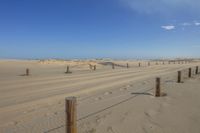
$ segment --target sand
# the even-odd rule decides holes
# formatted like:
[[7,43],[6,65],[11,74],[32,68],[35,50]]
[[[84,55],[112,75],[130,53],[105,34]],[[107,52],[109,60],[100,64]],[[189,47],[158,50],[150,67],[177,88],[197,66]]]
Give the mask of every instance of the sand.
[[[67,61],[57,60],[45,60],[41,61],[35,60],[0,60],[0,132],[3,133],[65,133],[65,125],[64,101],[65,97],[73,96],[77,96],[78,133],[186,133],[190,132],[195,133],[200,133],[200,102],[200,75],[194,75],[189,80],[187,77],[187,68],[192,67],[194,72],[194,67],[200,65],[199,61],[187,63],[173,64],[166,61],[164,66],[162,60],[157,66],[155,61],[151,61],[151,66],[148,66],[148,61],[124,60],[108,60],[71,60]],[[158,98],[154,98],[155,77],[161,77],[161,82],[162,91],[168,95]],[[176,83],[177,71],[186,69],[183,74],[183,80],[185,82],[180,84]],[[30,76],[24,76],[26,68],[30,68]],[[66,66],[70,66],[71,73],[65,74]],[[96,65],[98,69],[95,71],[90,67]],[[112,62],[117,66],[112,70]],[[126,69],[126,63],[129,63],[130,68]],[[141,63],[141,67],[138,67],[138,63]]]

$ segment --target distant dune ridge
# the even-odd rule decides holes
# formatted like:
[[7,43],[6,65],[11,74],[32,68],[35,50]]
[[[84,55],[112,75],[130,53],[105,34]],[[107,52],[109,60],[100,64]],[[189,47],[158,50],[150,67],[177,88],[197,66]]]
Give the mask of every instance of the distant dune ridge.
[[[139,133],[200,133],[200,103],[196,101],[200,101],[200,74],[196,74],[196,66],[200,66],[200,59],[170,59],[148,60],[123,60],[101,59],[75,60],[62,60],[51,59],[47,60],[0,60],[0,133],[65,133],[65,108],[64,102],[66,97],[74,96],[77,97],[77,125],[78,133],[130,133],[134,132]],[[159,98],[155,98],[155,77],[161,77],[161,92],[166,95]],[[177,83],[177,71],[182,70],[181,80],[185,82]],[[192,77],[188,79],[188,68],[192,67]],[[70,74],[65,74],[68,65]],[[21,76],[26,74],[26,69],[29,69],[29,75]],[[111,68],[114,64],[115,69]],[[96,71],[93,70],[95,65]]]

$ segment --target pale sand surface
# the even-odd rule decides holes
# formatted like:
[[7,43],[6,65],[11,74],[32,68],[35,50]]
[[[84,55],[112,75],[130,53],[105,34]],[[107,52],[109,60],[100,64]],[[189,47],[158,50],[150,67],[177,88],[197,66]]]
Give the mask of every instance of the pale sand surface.
[[[189,133],[200,133],[200,76],[195,75],[190,79],[187,78],[187,71],[184,71],[184,83],[178,84],[176,82],[177,71],[188,68],[200,65],[199,61],[185,64],[170,64],[166,61],[164,66],[160,61],[158,66],[154,64],[157,62],[151,62],[151,66],[147,66],[147,61],[134,61],[130,60],[122,61],[103,60],[71,61],[59,61],[55,60],[43,61],[31,60],[33,61],[7,60],[0,60],[0,132],[5,133],[42,133],[46,132],[55,133],[64,133],[65,114],[64,113],[64,98],[70,96],[77,96],[78,122],[78,133]],[[154,98],[153,93],[154,83],[157,76],[161,77],[162,81],[162,90],[168,95],[160,98]],[[31,76],[22,76],[25,72],[26,67],[30,69]],[[98,66],[96,72],[89,68],[89,64]],[[110,61],[119,65],[113,71]],[[71,74],[65,74],[67,64],[70,68]],[[130,68],[125,68],[128,61]],[[141,62],[141,67],[137,67],[139,62]],[[108,65],[102,64],[106,62]]]

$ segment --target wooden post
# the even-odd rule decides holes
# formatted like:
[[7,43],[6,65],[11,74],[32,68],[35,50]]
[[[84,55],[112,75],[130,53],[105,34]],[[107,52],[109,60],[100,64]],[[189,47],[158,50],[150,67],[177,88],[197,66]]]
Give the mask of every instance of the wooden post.
[[156,79],[156,84],[155,97],[160,97],[160,92],[161,94],[160,87],[160,78],[158,76]]
[[66,74],[67,73],[69,73],[69,66],[67,66]]
[[150,62],[148,62],[148,66],[150,66]]
[[127,68],[129,68],[129,64],[127,62]]
[[196,66],[196,72],[194,73],[198,74],[198,66]]
[[191,78],[192,69],[190,68],[189,67],[188,77]]
[[178,71],[178,76],[177,83],[181,83],[181,71]]
[[76,98],[74,97],[69,97],[65,99],[65,107],[66,111],[65,109],[66,115],[66,133],[77,133],[77,125],[76,120],[77,122],[76,105]]
[[170,61],[168,61],[168,64],[170,64]]
[[139,61],[139,66],[140,68],[141,64]]
[[112,69],[115,69],[115,65],[116,64],[112,63]]
[[26,70],[26,76],[29,76],[30,72],[28,68]]
[[96,65],[94,65],[94,70],[93,68],[94,72],[96,69]]
[[164,60],[163,62],[163,66],[165,64]]
[[67,69],[65,73],[68,74],[73,73],[69,71],[71,70],[70,69],[68,65],[67,68]]

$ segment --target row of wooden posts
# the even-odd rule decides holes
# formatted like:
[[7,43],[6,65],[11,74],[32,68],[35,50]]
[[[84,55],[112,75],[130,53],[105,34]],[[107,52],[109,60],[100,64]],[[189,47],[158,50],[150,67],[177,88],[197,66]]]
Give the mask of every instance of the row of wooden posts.
[[[91,65],[92,64],[88,65],[91,67],[89,68],[95,71],[97,69],[96,65]],[[185,64],[188,62],[186,61],[178,61],[178,64]],[[115,66],[117,66],[117,64],[112,63],[112,69],[115,69]],[[168,60],[168,64],[172,64],[170,63],[173,62],[175,65],[176,63],[176,61],[169,61]],[[126,63],[126,66],[123,67],[130,68],[129,63]],[[141,67],[142,65],[141,61],[140,63],[139,61],[138,66]],[[67,66],[67,70],[66,73],[70,72],[69,71],[69,66]],[[151,66],[151,64],[149,61],[147,65],[150,66]],[[165,65],[165,64],[164,60],[162,64]],[[157,65],[158,65],[158,62],[154,63]]]
[[[182,72],[180,71],[178,71],[178,74],[177,83],[182,83]],[[188,71],[188,77],[191,78],[192,74],[192,68],[189,68]],[[195,68],[195,74],[198,74],[199,72],[199,67],[197,65]]]
[[[156,78],[156,86],[155,95],[156,97],[160,97],[161,95],[160,91],[161,93],[160,89],[161,91],[160,82],[160,78],[158,78],[160,77]],[[177,73],[178,73],[177,79],[177,83],[183,83],[182,78],[182,71],[178,71]],[[188,78],[191,78],[192,76],[192,68],[188,68]],[[199,74],[199,68],[197,65],[195,68],[195,73],[196,75]]]
[[[66,115],[66,130],[65,128],[66,133],[77,133],[77,111],[76,106],[77,104],[76,97],[69,97],[65,99],[65,107],[66,111],[65,109]],[[160,77],[158,77],[156,78],[155,89],[155,97],[160,97],[161,95],[161,81]],[[181,71],[178,71],[178,74],[177,83],[182,83],[181,76]],[[188,77],[191,78],[192,74],[192,68],[189,68],[188,71]],[[198,74],[199,73],[198,69],[199,69],[197,65],[196,67],[195,74]]]
[[[186,64],[188,62],[185,61],[181,61],[183,62],[178,62],[178,64]],[[112,69],[115,69],[115,65],[116,64],[112,63]],[[129,63],[127,63],[126,66],[126,68],[129,68]],[[138,65],[140,67],[143,65],[139,62]],[[148,62],[148,66],[151,66],[151,64],[152,63]],[[171,64],[171,61],[168,61],[168,64]],[[164,65],[165,65],[165,62],[161,63]],[[173,61],[174,64],[177,64],[175,63],[177,62]],[[158,65],[158,62],[156,62],[156,65]],[[96,68],[96,64],[95,67]],[[97,69],[95,69],[95,70],[96,70]]]
[[[96,65],[91,65],[90,63],[89,67],[90,65],[90,69],[95,70],[97,69]],[[188,62],[186,61],[178,61],[178,64],[185,64]],[[115,69],[115,66],[117,66],[117,64],[112,63],[112,69]],[[172,64],[170,63],[173,62],[175,65],[176,63],[176,61],[169,61],[168,60],[168,64]],[[126,63],[126,66],[123,67],[130,68],[129,63]],[[138,66],[141,67],[142,65],[141,61],[140,63],[139,61]],[[149,66],[151,66],[151,63],[149,62],[146,64]],[[163,65],[165,65],[165,62],[162,62]],[[158,65],[158,62],[154,63],[157,65]],[[70,67],[68,66],[67,66],[68,68]],[[68,72],[68,71],[67,70],[67,72]]]
[[[96,65],[88,65],[91,67],[89,68],[95,71],[97,69]],[[65,72],[67,74],[73,73],[70,71],[70,70],[69,66],[67,66],[67,68]],[[30,71],[28,67],[26,70],[26,72],[25,76],[29,76],[30,75]],[[115,69],[116,64],[112,63],[112,69]],[[126,65],[126,68],[129,68],[130,67],[128,62]],[[140,67],[143,65],[139,62],[138,65]],[[182,64],[187,63],[186,61],[183,62],[182,60]],[[152,63],[148,62],[148,66],[152,65],[150,64]],[[169,65],[171,61],[168,61],[168,63]],[[156,62],[156,65],[158,65],[158,62]],[[163,66],[165,63],[166,62],[163,62]],[[175,63],[177,62],[173,61],[175,65]],[[177,63],[180,64],[180,62]]]

